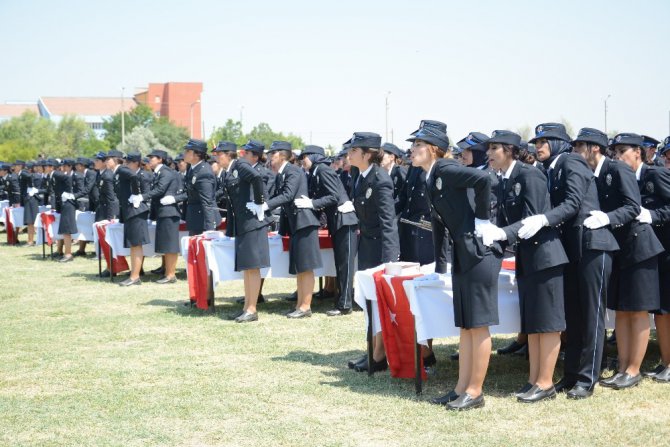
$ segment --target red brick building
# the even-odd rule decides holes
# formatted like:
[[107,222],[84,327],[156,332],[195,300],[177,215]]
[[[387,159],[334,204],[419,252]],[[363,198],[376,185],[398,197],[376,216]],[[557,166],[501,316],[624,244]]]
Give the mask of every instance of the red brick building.
[[201,102],[201,95],[203,88],[203,83],[170,82],[166,83],[150,83],[147,90],[137,93],[134,97],[137,103],[149,105],[158,116],[165,116],[174,124],[188,129],[193,138],[202,139]]

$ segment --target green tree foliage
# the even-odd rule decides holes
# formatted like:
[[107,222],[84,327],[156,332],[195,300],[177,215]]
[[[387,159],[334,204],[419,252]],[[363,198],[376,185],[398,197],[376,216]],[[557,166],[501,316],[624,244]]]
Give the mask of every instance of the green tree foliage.
[[174,125],[169,121],[167,117],[160,117],[151,124],[149,128],[160,144],[165,147],[168,152],[172,155],[174,155],[180,151],[189,138],[189,132],[186,128]]
[[[150,107],[141,103],[129,112],[125,113],[123,118],[125,133],[127,136],[136,126],[149,127],[156,119],[154,113]],[[102,124],[105,131],[105,138],[111,147],[116,147],[121,143],[122,139],[121,133],[122,129],[122,115],[120,111]]]
[[145,157],[150,151],[154,149],[167,150],[158,140],[149,128],[141,126],[136,126],[130,133],[126,135],[125,141],[125,145],[121,144],[117,145],[118,149],[124,152],[139,152]]
[[233,121],[232,119],[228,119],[224,126],[214,129],[214,130],[208,141],[210,147],[215,147],[219,141],[228,141],[233,142],[239,145],[245,144],[247,142],[247,138],[242,129],[242,123],[239,121]]
[[250,139],[258,140],[264,143],[267,149],[269,148],[272,142],[278,140],[291,142],[293,149],[301,149],[304,145],[304,141],[300,137],[290,133],[286,135],[280,132],[279,133],[272,131],[268,123],[260,123],[252,129],[247,136]]

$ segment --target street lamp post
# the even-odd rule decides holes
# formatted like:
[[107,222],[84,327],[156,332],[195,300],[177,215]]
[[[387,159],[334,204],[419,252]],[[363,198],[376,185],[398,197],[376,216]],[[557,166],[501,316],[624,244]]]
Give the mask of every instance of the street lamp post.
[[606,135],[607,133],[607,114],[608,110],[607,103],[608,100],[611,96],[611,94],[608,94],[604,101],[604,131]]
[[200,103],[200,100],[198,99],[190,105],[190,137],[193,138],[193,108],[195,105]]
[[125,87],[122,87],[121,90],[122,94],[121,95],[121,109],[122,107],[121,114],[121,125],[122,147],[125,147],[125,114],[124,99],[125,93],[124,95]]

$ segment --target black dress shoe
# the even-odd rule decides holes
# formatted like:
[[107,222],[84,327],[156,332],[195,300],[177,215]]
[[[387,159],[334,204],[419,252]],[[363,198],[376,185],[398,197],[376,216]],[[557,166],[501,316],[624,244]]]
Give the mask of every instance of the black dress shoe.
[[527,345],[525,344],[518,343],[515,339],[513,342],[506,346],[497,350],[497,354],[502,355],[506,355],[515,353]]
[[[384,371],[388,369],[388,364],[386,358],[385,358],[380,361],[376,361],[373,359],[372,365],[371,372],[377,372]],[[357,372],[361,372],[368,371],[368,367],[367,356],[365,361],[355,366],[354,369]]]
[[119,286],[124,287],[126,287],[136,285],[141,285],[141,279],[139,278],[133,280],[129,278],[119,283]]
[[297,295],[297,291],[292,294],[288,296],[284,297],[284,300],[289,301],[297,301],[298,297]]
[[[257,300],[257,304],[266,302],[265,301],[265,299],[263,295],[261,294],[260,293]],[[244,304],[245,300],[243,296],[242,298],[240,298],[236,299],[236,303],[240,304]]]
[[327,316],[342,316],[350,314],[353,311],[350,309],[339,309],[335,308],[335,309],[328,310],[326,313]]
[[457,352],[450,355],[450,359],[453,361],[458,361],[459,359],[459,352]]
[[307,318],[312,316],[312,312],[311,309],[305,310],[305,311],[298,309],[294,311],[285,316],[290,319],[294,319]]
[[235,317],[235,322],[238,323],[244,323],[253,322],[258,320],[258,316],[257,313],[251,313],[244,311],[241,315],[236,318]]
[[637,376],[632,376],[628,373],[624,373],[612,382],[612,388],[616,390],[626,389],[638,385],[642,379],[641,373],[636,375]]
[[321,292],[314,293],[313,295],[313,299],[317,299],[318,300],[335,298],[335,297],[334,293],[326,290],[322,290]]
[[541,389],[538,385],[533,385],[533,387],[525,393],[517,397],[517,401],[525,403],[534,403],[539,402],[543,400],[550,399],[554,399],[556,396],[556,392],[554,386],[552,386],[545,390]]
[[528,356],[528,345],[526,344],[524,344],[521,348],[516,351],[512,353],[512,355],[519,356]]
[[516,392],[514,393],[514,397],[518,397],[528,392],[533,386],[531,383],[527,382],[525,385]]
[[356,359],[350,360],[348,363],[348,368],[350,369],[354,369],[356,365],[365,362],[367,359],[367,354],[365,354],[360,357]]
[[623,373],[618,372],[615,374],[607,379],[603,379],[599,382],[601,386],[609,388],[612,388],[613,386],[614,381],[618,379],[619,377],[623,375]]
[[592,396],[594,387],[588,387],[580,385],[576,385],[567,392],[567,399],[585,399]]
[[464,411],[484,407],[485,404],[483,392],[477,397],[473,398],[472,396],[465,392],[453,401],[447,404],[447,409],[457,411]]
[[642,372],[643,377],[647,377],[652,378],[667,368],[661,364],[657,366],[651,371]]
[[244,312],[244,310],[241,310],[239,311],[234,314],[233,313],[232,319],[234,320],[241,316]]
[[164,267],[160,267],[155,269],[154,269],[149,272],[156,275],[164,275],[165,273],[165,269]]
[[670,367],[665,367],[665,368],[654,376],[653,375],[653,380],[660,383],[670,383]]
[[86,256],[86,252],[76,251],[72,254],[75,257],[81,257]]
[[428,356],[424,357],[423,360],[424,367],[430,367],[435,366],[437,362],[433,351]]
[[559,393],[566,392],[574,387],[576,383],[576,381],[569,380],[565,377],[562,377],[558,383],[556,383],[554,387],[557,393]]
[[105,269],[107,270],[102,271],[99,276],[103,278],[109,278],[111,274],[109,270]]
[[64,256],[60,259],[57,261],[61,263],[72,262],[74,259],[75,258],[71,255],[67,256]]
[[454,401],[459,398],[459,395],[454,391],[456,390],[452,390],[448,393],[440,397],[434,398],[429,401],[432,404],[438,405],[447,406],[447,404]]
[[176,283],[176,277],[168,277],[164,276],[156,281],[157,284],[169,284]]

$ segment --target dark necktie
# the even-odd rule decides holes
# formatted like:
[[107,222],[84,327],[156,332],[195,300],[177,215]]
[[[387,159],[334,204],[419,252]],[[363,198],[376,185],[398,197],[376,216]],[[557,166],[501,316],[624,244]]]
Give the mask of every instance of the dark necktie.
[[547,171],[547,187],[549,192],[551,192],[553,172],[554,168],[552,168],[550,167]]

